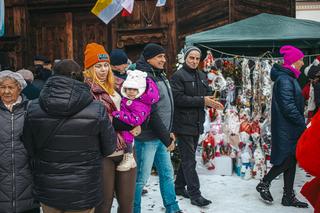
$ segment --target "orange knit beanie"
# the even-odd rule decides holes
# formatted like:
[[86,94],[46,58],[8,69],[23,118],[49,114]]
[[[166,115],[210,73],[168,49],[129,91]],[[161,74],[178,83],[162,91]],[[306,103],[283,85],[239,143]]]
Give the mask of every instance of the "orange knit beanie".
[[106,62],[110,63],[110,59],[109,55],[103,46],[96,43],[91,43],[87,44],[84,54],[84,64],[86,69],[90,68],[90,67],[99,62]]

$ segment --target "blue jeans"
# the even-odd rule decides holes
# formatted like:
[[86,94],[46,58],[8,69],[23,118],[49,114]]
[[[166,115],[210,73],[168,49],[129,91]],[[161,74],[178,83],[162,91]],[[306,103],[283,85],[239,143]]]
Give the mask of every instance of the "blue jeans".
[[160,140],[155,140],[143,142],[135,140],[135,144],[137,165],[137,170],[136,187],[134,205],[134,213],[141,213],[141,200],[142,192],[143,188],[147,182],[150,175],[153,163],[155,166],[159,175],[160,187],[161,194],[163,201],[163,203],[166,209],[166,213],[172,213],[176,212],[180,210],[176,197],[174,186],[174,174],[169,152],[167,152],[167,149]]

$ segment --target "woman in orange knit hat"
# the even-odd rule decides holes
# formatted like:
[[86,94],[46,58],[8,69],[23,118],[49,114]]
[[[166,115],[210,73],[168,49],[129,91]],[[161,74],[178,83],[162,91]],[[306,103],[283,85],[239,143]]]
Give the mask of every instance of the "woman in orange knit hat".
[[[110,118],[113,122],[113,126],[117,132],[125,130],[127,131],[131,130],[131,133],[136,136],[140,131],[140,127],[134,128],[126,124],[112,118],[112,112],[120,109],[121,96],[118,94],[119,88],[115,88],[115,81],[120,81],[113,74],[110,65],[110,58],[103,46],[95,43],[89,43],[86,47],[84,54],[84,61],[85,69],[84,74],[85,82],[90,86],[94,99],[101,101],[104,104]],[[104,159],[104,166],[103,170],[104,182],[104,199],[100,206],[96,208],[95,213],[108,213],[111,211],[114,193],[114,191],[119,205],[118,209],[118,213],[125,213],[132,212],[135,183],[135,177],[136,173],[135,168],[128,171],[122,172],[115,170],[123,158],[123,151],[126,145],[118,132],[117,143],[117,149],[113,154],[105,158]]]

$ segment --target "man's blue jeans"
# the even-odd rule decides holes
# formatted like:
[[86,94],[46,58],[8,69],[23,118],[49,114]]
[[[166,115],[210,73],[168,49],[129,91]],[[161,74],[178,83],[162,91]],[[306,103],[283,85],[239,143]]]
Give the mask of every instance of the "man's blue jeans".
[[160,189],[164,205],[166,209],[166,213],[173,213],[179,211],[180,209],[176,200],[176,196],[174,186],[174,174],[169,152],[167,152],[167,149],[160,140],[155,140],[142,142],[135,139],[135,143],[137,166],[137,170],[136,187],[134,205],[134,213],[141,213],[141,200],[142,192],[143,188],[147,182],[150,175],[153,163],[157,170],[159,177],[160,185]]

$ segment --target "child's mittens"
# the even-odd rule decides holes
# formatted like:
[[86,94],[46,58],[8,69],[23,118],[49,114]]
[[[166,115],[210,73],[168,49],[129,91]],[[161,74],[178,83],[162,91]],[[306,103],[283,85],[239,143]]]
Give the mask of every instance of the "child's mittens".
[[120,118],[120,113],[118,111],[114,111],[113,113],[112,111],[112,116],[116,118]]

